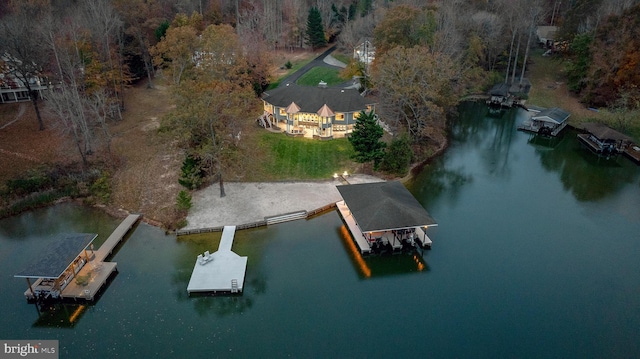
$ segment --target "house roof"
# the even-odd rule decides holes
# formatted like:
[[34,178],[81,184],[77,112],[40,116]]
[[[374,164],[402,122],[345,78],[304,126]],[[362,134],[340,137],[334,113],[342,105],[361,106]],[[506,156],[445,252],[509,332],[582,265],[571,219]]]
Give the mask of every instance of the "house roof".
[[335,115],[335,113],[325,104],[324,104],[317,113],[319,116],[324,117],[331,117]]
[[51,239],[50,244],[42,250],[32,263],[29,264],[25,269],[14,275],[15,277],[34,278],[48,278],[55,279],[61,276],[64,272],[81,253],[85,249],[90,245],[97,236],[97,234],[87,233],[69,233],[65,234],[59,234],[55,237]]
[[326,88],[307,86],[299,86],[293,83],[289,83],[263,93],[263,100],[275,106],[286,108],[294,101],[299,107],[301,112],[312,113],[317,113],[325,104],[335,112],[358,112],[365,109],[376,102],[361,96],[359,92],[355,89]]
[[538,26],[536,31],[539,38],[544,41],[549,40],[554,40],[557,32],[558,28],[557,26]]
[[398,181],[368,183],[338,186],[337,188],[361,230],[365,232],[408,228],[438,225],[435,221],[409,191]]
[[560,124],[566,121],[570,117],[570,113],[562,109],[558,108],[551,108],[540,111],[537,115],[531,117],[534,120],[550,122],[553,122],[557,124]]
[[608,127],[606,125],[598,123],[583,123],[582,128],[601,140],[629,141],[632,141],[632,138]]

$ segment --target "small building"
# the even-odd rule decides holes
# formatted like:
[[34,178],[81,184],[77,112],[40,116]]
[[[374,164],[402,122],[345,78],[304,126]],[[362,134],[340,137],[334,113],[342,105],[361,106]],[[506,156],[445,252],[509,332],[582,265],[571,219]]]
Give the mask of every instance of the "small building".
[[532,132],[542,135],[551,136],[556,136],[567,126],[570,113],[560,108],[553,108],[549,109],[544,109],[532,115],[531,118],[523,122],[517,129]]
[[536,30],[536,36],[537,34],[539,44],[544,48],[549,49],[553,49],[556,36],[558,30],[558,26],[538,26]]
[[344,201],[337,202],[337,207],[361,253],[368,253],[388,248],[395,251],[410,247],[414,247],[416,243],[429,248],[432,242],[426,232],[429,227],[437,226],[436,222],[400,181],[390,181],[336,186]]
[[586,123],[581,126],[581,129],[587,133],[578,134],[578,138],[580,142],[593,152],[599,155],[607,156],[616,155],[625,151],[632,144],[632,138],[608,127],[606,125],[598,123]]
[[375,111],[375,102],[364,97],[355,89],[329,88],[324,84],[317,87],[309,86],[301,86],[289,83],[263,93],[262,97],[265,115],[270,123],[284,128],[286,134],[293,136],[305,136],[320,139],[329,139],[345,136],[352,131],[354,125],[361,111]]
[[494,86],[489,92],[489,98],[487,101],[487,105],[494,107],[504,107],[509,108],[513,106],[514,102],[514,96],[510,92],[510,85],[506,83],[501,83]]

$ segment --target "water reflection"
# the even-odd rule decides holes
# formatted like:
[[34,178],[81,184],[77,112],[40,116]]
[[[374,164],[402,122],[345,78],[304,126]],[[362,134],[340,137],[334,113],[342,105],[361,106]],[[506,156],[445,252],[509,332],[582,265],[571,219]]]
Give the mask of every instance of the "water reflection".
[[615,159],[608,160],[600,158],[581,146],[576,138],[577,132],[570,130],[566,130],[562,139],[550,150],[537,146],[535,152],[538,157],[543,168],[549,171],[558,173],[565,190],[570,191],[578,201],[594,201],[601,200],[619,191],[625,186],[634,182],[638,177],[637,168],[625,158],[621,156]]
[[78,322],[89,308],[89,306],[85,304],[55,303],[51,303],[42,308],[40,308],[34,304],[34,310],[36,310],[38,314],[38,319],[33,323],[32,327],[43,327],[66,328],[73,328]]
[[354,268],[361,279],[373,278],[391,275],[395,275],[422,272],[427,272],[429,268],[423,257],[423,251],[417,247],[415,250],[392,254],[388,253],[377,255],[369,255],[365,256],[361,255],[354,242],[346,226],[343,225],[336,230],[345,250],[348,254]]

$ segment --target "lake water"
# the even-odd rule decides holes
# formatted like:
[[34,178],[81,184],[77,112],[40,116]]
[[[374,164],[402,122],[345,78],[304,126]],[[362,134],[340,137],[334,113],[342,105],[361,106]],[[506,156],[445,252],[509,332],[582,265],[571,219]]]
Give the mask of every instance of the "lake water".
[[461,109],[462,119],[452,127],[452,144],[444,156],[425,169],[408,187],[440,225],[431,234],[434,249],[422,253],[362,258],[354,252],[339,215],[334,211],[308,220],[237,232],[233,251],[249,257],[244,295],[236,297],[188,297],[186,289],[197,253],[218,248],[219,233],[179,239],[147,224],[140,224],[111,260],[118,263],[119,272],[95,305],[60,305],[56,310],[40,314],[23,297],[27,281],[12,277],[54,233],[75,231],[96,232],[103,241],[120,222],[101,212],[69,203],[30,212],[0,222],[0,299],[2,319],[0,339],[59,339],[61,357],[156,357],[160,358],[261,357],[320,357],[543,358],[548,357],[621,358],[640,357],[640,168],[623,157],[615,161],[598,160],[580,147],[571,131],[560,140],[542,141],[514,129],[525,115],[520,109],[497,117],[488,117],[484,105],[465,104]]

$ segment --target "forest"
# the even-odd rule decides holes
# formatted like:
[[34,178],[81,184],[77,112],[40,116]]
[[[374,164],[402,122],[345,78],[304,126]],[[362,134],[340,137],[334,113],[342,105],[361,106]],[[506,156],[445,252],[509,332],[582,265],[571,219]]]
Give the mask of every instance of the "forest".
[[[0,5],[0,69],[22,79],[27,86],[40,130],[44,129],[43,114],[52,118],[64,139],[74,145],[83,167],[111,152],[110,125],[121,120],[126,107],[125,89],[143,80],[152,89],[160,76],[170,84],[175,109],[166,116],[160,130],[173,133],[184,153],[183,178],[189,189],[201,185],[193,176],[219,180],[222,188],[223,172],[242,165],[241,135],[247,123],[261,112],[259,96],[274,80],[270,68],[285,65],[274,63],[272,52],[316,49],[334,45],[349,57],[362,38],[372,38],[376,49],[375,60],[369,67],[353,60],[345,71],[347,76],[360,75],[368,95],[378,97],[377,113],[398,133],[431,154],[447,145],[446,123],[455,116],[455,107],[466,95],[483,94],[495,83],[524,81],[533,51],[542,48],[536,33],[537,26],[558,26],[558,31],[550,53],[565,68],[568,86],[586,106],[627,111],[640,109],[640,61],[639,46],[640,1],[628,0],[457,0],[451,1],[385,0],[1,0]],[[39,97],[34,83],[51,85],[52,90]]]

